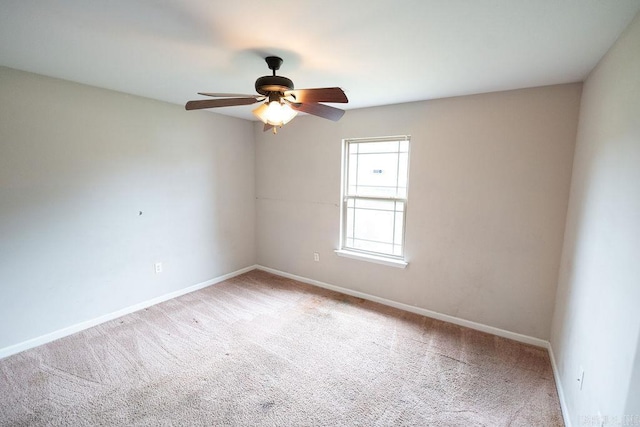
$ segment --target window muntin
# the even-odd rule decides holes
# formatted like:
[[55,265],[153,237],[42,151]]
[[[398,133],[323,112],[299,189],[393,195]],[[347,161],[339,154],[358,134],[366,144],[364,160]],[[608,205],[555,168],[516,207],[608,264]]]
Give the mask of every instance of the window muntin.
[[402,259],[404,254],[404,234],[408,186],[409,136],[344,140],[344,163],[341,249],[366,253],[388,257]]

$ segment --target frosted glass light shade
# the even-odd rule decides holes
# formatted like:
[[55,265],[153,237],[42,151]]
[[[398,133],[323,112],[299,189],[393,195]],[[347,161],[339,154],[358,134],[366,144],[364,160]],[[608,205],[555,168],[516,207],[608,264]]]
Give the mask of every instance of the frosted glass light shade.
[[282,126],[290,121],[297,115],[297,111],[291,108],[288,104],[275,101],[270,101],[272,102],[262,104],[261,106],[253,110],[253,114],[260,119],[263,123],[275,126]]

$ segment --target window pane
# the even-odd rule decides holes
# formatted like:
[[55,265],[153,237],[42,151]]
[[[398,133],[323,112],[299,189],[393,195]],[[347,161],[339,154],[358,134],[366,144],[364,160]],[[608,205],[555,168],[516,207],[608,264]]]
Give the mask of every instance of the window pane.
[[395,227],[394,243],[402,245],[403,243],[403,235],[404,223],[403,219],[404,219],[403,213],[399,212],[396,213],[394,228]]
[[396,153],[387,154],[383,153],[381,154],[373,154],[359,155],[359,161],[357,173],[357,186],[378,186],[395,187],[397,182],[398,164],[398,158]]
[[353,248],[366,251],[387,254],[392,254],[393,245],[385,243],[367,241],[363,240],[354,239],[354,244]]
[[355,199],[355,208],[368,209],[382,210],[389,211],[393,211],[395,202],[388,200],[383,200],[359,199]]
[[358,153],[378,153],[391,152],[395,153],[399,151],[399,141],[384,141],[380,142],[358,143]]
[[347,220],[345,225],[346,229],[346,234],[347,238],[353,237],[354,223],[354,209],[352,208],[347,208]]
[[402,153],[399,155],[398,170],[398,186],[403,188],[407,188],[408,170],[408,153]]
[[358,168],[358,156],[354,154],[353,154],[349,156],[349,161],[348,168],[349,172],[348,177],[348,185],[355,185],[356,183],[356,179],[357,175],[356,175]]
[[408,145],[401,144],[409,141],[384,141],[380,142],[349,143],[349,161],[347,169],[347,194],[354,195],[380,197],[406,197],[408,165],[408,152],[399,153],[400,145],[408,149]]
[[364,209],[355,209],[355,214],[357,218],[354,229],[354,238],[373,241],[389,243],[393,243],[394,222],[393,220],[394,212],[380,211]]
[[403,152],[408,153],[409,145],[409,141],[405,140],[404,141],[400,141],[400,152]]

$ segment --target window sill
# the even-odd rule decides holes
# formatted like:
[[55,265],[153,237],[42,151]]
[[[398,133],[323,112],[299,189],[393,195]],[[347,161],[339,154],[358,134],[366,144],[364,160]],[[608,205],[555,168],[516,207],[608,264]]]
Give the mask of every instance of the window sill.
[[366,254],[344,250],[335,250],[334,252],[339,256],[364,261],[390,266],[403,269],[407,267],[408,263],[402,260],[387,258],[380,256]]

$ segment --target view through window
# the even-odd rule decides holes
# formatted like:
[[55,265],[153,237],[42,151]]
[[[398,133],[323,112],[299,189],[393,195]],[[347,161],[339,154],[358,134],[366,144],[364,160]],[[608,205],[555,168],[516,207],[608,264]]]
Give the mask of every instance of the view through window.
[[344,150],[343,193],[341,249],[401,259],[404,254],[404,236],[407,202],[409,151],[409,136],[344,140]]

